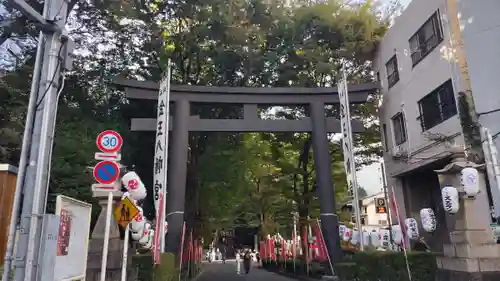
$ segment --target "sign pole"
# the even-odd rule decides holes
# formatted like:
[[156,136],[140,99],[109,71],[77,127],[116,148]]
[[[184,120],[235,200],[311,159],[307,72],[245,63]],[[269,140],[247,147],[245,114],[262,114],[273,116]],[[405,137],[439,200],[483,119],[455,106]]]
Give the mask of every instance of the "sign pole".
[[[119,177],[119,163],[112,161],[106,160],[98,163],[94,168],[93,174],[95,179],[101,184],[115,187],[108,189],[108,193],[106,215],[106,220],[103,247],[101,269],[100,280],[105,281],[106,279],[107,260],[108,254],[109,241],[113,203],[113,193],[119,190],[120,185],[115,184]],[[100,151],[107,155],[118,155],[123,143],[123,140],[120,134],[112,130],[106,130],[99,134],[96,139],[96,145]],[[100,157],[94,157],[98,159]]]
[[128,250],[129,243],[130,229],[130,225],[127,225],[126,229],[125,227],[125,231],[123,251],[122,268],[121,277],[121,281],[126,281],[127,274],[127,270]]
[[113,192],[109,192],[108,194],[106,216],[105,232],[104,237],[103,252],[102,257],[101,270],[100,281],[106,281],[106,274],[107,262],[108,250],[110,231],[111,222],[112,210],[113,196]]
[[[161,206],[163,214],[166,214],[166,202],[168,179],[168,160],[169,138],[169,130],[170,110],[170,95],[171,73],[171,60],[169,59],[167,63],[166,91],[166,98],[165,96],[166,104],[166,116],[165,116],[167,127],[165,137],[165,148],[164,159],[165,173],[163,189],[164,198],[162,206]],[[166,217],[162,219],[160,242],[161,240],[161,253],[165,253],[165,247],[166,223]]]
[[361,215],[360,208],[361,208],[359,200],[355,161],[353,148],[352,134],[350,110],[350,105],[348,95],[348,90],[347,77],[344,68],[341,69],[342,77],[338,84],[337,83],[341,113],[341,125],[343,137],[342,140],[343,144],[344,164],[346,172],[349,196],[352,194],[355,208],[356,226],[360,234],[360,250],[364,252],[364,244],[362,232]]

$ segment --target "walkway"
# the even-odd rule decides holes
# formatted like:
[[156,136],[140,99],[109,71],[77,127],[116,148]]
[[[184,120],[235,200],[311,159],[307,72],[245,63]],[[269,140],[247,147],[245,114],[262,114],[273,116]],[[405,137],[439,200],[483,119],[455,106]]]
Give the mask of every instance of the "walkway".
[[234,260],[228,261],[225,264],[221,263],[204,263],[204,271],[201,275],[196,281],[251,281],[290,281],[295,280],[289,278],[278,275],[256,267],[252,268],[248,275],[236,275],[236,264]]

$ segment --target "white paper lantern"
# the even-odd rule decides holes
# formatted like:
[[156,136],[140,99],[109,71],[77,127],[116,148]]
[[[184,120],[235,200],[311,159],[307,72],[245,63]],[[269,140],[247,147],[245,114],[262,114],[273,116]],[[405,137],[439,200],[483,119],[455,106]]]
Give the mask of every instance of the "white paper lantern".
[[135,218],[131,221],[130,225],[130,229],[134,232],[139,232],[143,230],[145,225],[146,221],[143,215],[143,210],[141,207],[137,207],[139,210],[139,212]]
[[352,232],[351,243],[354,245],[358,245],[359,243],[360,238],[360,234],[359,231],[355,230]]
[[148,221],[147,223],[144,219],[145,223],[143,227],[143,228],[138,231],[131,231],[131,238],[135,241],[136,241],[140,240],[143,236],[147,235],[148,231],[151,229],[151,225]]
[[144,237],[147,237],[147,241],[144,243],[140,243],[142,249],[150,250],[152,248],[154,239],[154,233],[155,233],[153,229],[152,229],[150,230],[149,230],[147,235]]
[[419,233],[417,221],[413,218],[407,218],[406,220],[405,218],[406,231],[407,237],[412,240],[417,240],[419,237]]
[[372,230],[370,234],[370,243],[375,247],[379,247],[380,245],[380,236],[379,231],[375,230]]
[[433,232],[435,231],[437,226],[437,222],[436,217],[434,211],[430,208],[422,208],[420,212],[420,216],[423,229],[427,232]]
[[459,209],[459,198],[457,189],[451,186],[446,186],[441,189],[442,194],[443,206],[445,211],[452,214],[457,213]]
[[368,231],[364,230],[362,233],[363,237],[363,245],[365,246],[369,246],[370,244],[370,233]]
[[386,229],[381,229],[380,232],[380,245],[385,248],[388,248],[390,245],[390,231]]
[[122,183],[125,187],[129,193],[133,200],[141,200],[145,198],[147,193],[144,185],[139,176],[134,172],[132,171],[127,173],[121,178]]
[[345,225],[339,225],[339,236],[342,240],[344,233],[346,227],[345,226]]
[[138,242],[140,245],[144,245],[148,243],[149,241],[149,233],[155,230],[150,229],[148,230],[147,230],[143,232],[143,236],[138,240]]
[[474,197],[480,192],[479,181],[479,173],[477,169],[470,167],[468,167],[461,170],[461,184],[466,194],[470,197]]
[[346,227],[345,227],[342,239],[343,239],[344,242],[348,242],[351,238],[352,234],[352,230]]
[[403,234],[400,226],[398,225],[393,225],[392,228],[392,234],[393,242],[397,245],[401,245],[403,242]]

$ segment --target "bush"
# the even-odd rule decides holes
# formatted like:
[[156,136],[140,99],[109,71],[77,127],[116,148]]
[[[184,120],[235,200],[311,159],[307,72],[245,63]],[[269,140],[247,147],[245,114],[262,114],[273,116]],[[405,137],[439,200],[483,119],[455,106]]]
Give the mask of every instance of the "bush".
[[[383,252],[373,251],[371,252],[363,252],[353,253],[345,256],[343,261],[334,265],[334,270],[340,281],[408,281],[407,269],[403,252]],[[412,281],[434,281],[437,268],[436,263],[435,254],[422,252],[409,252],[408,259],[412,276]],[[303,276],[307,276],[307,263],[302,259],[297,259],[295,263],[295,272],[292,260],[284,261],[275,261],[267,259],[262,261],[263,268],[270,271],[288,275]],[[331,275],[330,267],[328,262],[323,262],[313,261],[309,266],[309,277],[320,279],[323,275]]]
[[132,266],[136,268],[137,268],[137,280],[140,281],[148,281],[152,280],[153,276],[153,258],[151,253],[148,253],[144,254],[132,255]]
[[[351,281],[355,280],[362,281],[407,281],[408,277],[404,254],[401,252],[361,252],[353,255],[350,260],[340,263],[334,265],[334,270],[341,281]],[[435,254],[422,252],[411,252],[407,255],[413,281],[434,281],[437,268],[436,263]]]

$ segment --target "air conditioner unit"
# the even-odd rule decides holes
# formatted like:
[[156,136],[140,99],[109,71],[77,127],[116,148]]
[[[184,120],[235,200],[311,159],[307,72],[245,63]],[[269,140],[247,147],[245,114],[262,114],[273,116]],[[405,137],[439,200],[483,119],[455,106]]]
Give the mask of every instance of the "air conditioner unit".
[[392,150],[392,157],[395,158],[399,158],[403,157],[406,153],[406,151],[400,146],[395,146]]

